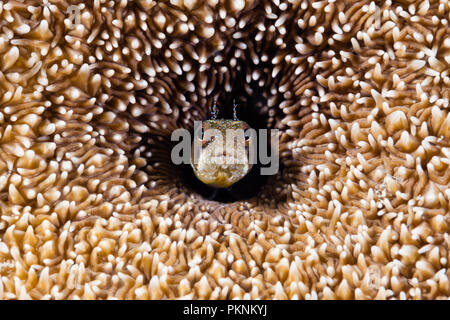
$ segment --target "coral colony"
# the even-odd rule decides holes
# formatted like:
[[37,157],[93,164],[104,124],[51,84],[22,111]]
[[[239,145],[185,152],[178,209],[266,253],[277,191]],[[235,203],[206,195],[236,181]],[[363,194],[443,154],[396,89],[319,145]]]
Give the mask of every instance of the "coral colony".
[[[248,1],[240,0],[88,1],[73,8],[68,1],[0,1],[0,299],[385,299],[437,299],[450,297],[449,269],[450,131],[450,5],[448,0],[390,1],[298,0]],[[238,118],[256,129],[278,130],[280,169],[260,185],[248,185],[258,193],[241,200],[226,202],[208,200],[184,179],[193,170],[171,162],[172,132],[177,129],[193,130],[195,121],[209,120],[211,104],[230,105],[233,98],[239,100]]]

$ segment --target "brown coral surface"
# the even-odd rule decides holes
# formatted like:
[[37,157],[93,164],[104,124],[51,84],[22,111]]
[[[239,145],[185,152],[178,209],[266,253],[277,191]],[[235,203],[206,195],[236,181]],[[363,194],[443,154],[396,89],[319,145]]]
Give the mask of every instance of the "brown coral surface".
[[[448,0],[395,1],[293,0],[255,1],[233,0],[110,1],[18,0],[0,2],[0,299],[163,299],[167,298],[240,299],[432,299],[449,297],[450,107],[450,6]],[[237,97],[243,111],[259,121],[261,127],[280,130],[280,171],[268,179],[254,196],[231,202],[211,201],[184,182],[181,170],[170,161],[170,135],[175,128],[193,128],[193,120],[205,120],[214,98],[225,104]]]

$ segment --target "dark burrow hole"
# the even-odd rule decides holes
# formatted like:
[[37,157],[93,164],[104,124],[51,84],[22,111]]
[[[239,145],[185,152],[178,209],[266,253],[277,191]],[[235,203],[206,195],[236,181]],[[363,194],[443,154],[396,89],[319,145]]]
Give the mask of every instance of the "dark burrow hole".
[[[257,162],[246,176],[228,188],[215,188],[202,183],[195,175],[190,164],[183,164],[176,166],[179,170],[183,184],[193,191],[199,194],[206,199],[226,203],[249,199],[256,196],[261,192],[261,188],[269,182],[271,175],[261,175],[261,167],[266,167],[270,165],[262,165],[258,155]],[[256,86],[255,90],[251,96],[246,93],[242,84],[235,83],[235,88],[239,88],[228,94],[219,96],[224,99],[217,99],[217,105],[219,112],[217,119],[233,119],[233,99],[237,104],[237,119],[247,122],[251,127],[257,131],[258,151],[259,156],[259,140],[260,138],[258,129],[267,129],[268,115],[260,112],[262,106],[266,106],[267,102],[262,93],[262,89]],[[269,157],[270,155],[270,135],[269,133],[268,143]],[[281,161],[279,164],[279,170],[283,170]],[[193,131],[190,135],[193,136]]]

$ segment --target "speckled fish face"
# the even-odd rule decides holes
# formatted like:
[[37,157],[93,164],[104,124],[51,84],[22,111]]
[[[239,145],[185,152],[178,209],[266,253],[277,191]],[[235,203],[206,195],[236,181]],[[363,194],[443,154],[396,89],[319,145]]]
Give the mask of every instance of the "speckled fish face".
[[[225,188],[232,185],[246,176],[252,167],[252,165],[249,160],[249,151],[253,141],[253,136],[244,130],[251,128],[245,121],[222,119],[220,120],[210,120],[204,121],[194,134],[191,162],[194,172],[198,179],[204,183],[213,187],[220,188]],[[198,155],[195,160],[194,153],[195,148],[198,148]]]

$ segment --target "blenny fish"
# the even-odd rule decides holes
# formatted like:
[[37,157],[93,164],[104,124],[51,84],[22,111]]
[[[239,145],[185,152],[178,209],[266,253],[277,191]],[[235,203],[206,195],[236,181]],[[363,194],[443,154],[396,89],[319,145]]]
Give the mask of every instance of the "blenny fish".
[[[194,134],[194,138],[192,145],[191,165],[195,174],[198,179],[207,185],[217,188],[227,188],[244,178],[251,169],[253,164],[249,160],[249,152],[253,142],[253,137],[247,130],[252,128],[244,121],[238,120],[236,114],[236,104],[234,104],[234,119],[216,119],[217,111],[214,103],[212,114],[212,119],[203,121]],[[197,159],[195,159],[195,147],[198,151]]]

